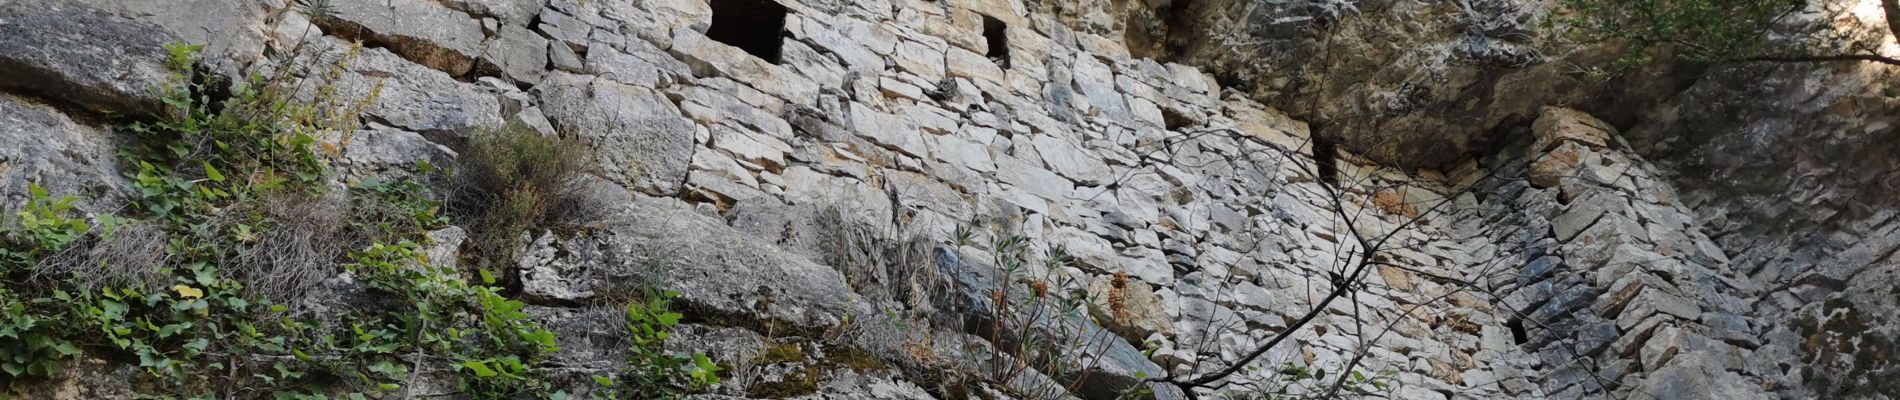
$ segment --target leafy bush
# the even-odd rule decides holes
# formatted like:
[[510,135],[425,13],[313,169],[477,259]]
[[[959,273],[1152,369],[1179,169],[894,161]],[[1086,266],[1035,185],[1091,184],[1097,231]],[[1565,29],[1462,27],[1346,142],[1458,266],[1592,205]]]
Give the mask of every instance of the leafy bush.
[[583,198],[571,181],[591,165],[586,147],[575,139],[544,136],[523,126],[511,125],[502,129],[479,132],[472,136],[466,149],[458,159],[454,170],[456,185],[450,204],[451,213],[466,226],[471,227],[472,252],[481,271],[505,279],[504,285],[515,284],[511,266],[518,238],[529,229],[554,225],[583,207]]
[[23,300],[7,289],[0,287],[0,387],[5,387],[11,380],[29,378],[51,378],[60,376],[62,360],[80,355],[80,350],[55,327],[48,324],[58,322],[57,316],[42,315],[34,311],[56,307],[53,303],[56,299],[47,298]]
[[625,308],[631,345],[626,368],[614,377],[596,376],[596,383],[608,390],[597,397],[612,398],[679,399],[691,392],[701,390],[719,383],[718,373],[722,370],[703,354],[678,355],[666,352],[663,346],[683,315],[671,311],[671,301],[679,295],[674,292],[648,288],[643,290],[645,297],[629,301]]
[[[369,99],[334,101],[335,84],[357,48],[327,62],[282,68],[229,88],[194,71],[196,46],[172,46],[173,84],[160,89],[166,111],[125,127],[138,141],[122,151],[134,189],[129,220],[111,215],[81,217],[74,198],[55,197],[34,184],[30,201],[0,231],[0,389],[19,381],[58,377],[64,362],[87,352],[136,362],[149,378],[133,383],[141,398],[260,398],[301,399],[442,396],[411,392],[419,375],[454,378],[458,397],[485,399],[556,397],[535,366],[556,349],[554,334],[532,319],[525,303],[507,297],[491,273],[468,274],[422,255],[428,231],[446,225],[437,196],[419,179],[366,179],[338,189],[327,159],[340,151],[313,138],[348,135]],[[580,146],[572,140],[542,137],[518,128],[477,135],[455,175],[464,185],[452,198],[477,232],[476,266],[508,263],[505,243],[528,228],[560,222],[577,200],[566,184],[587,163]],[[667,355],[661,346],[680,315],[666,310],[673,293],[656,293],[627,309],[636,346],[621,379],[623,392],[670,398],[717,382],[717,367],[702,355]],[[306,289],[345,270],[368,288],[367,294],[316,316],[299,312]],[[101,272],[124,264],[138,265],[139,273]],[[415,172],[424,179],[436,171],[425,163]]]
[[1661,51],[1668,51],[1693,61],[1707,62],[1737,60],[1758,55],[1767,28],[1776,18],[1800,4],[1779,0],[1560,0],[1561,10],[1545,21],[1548,25],[1561,26],[1572,39],[1587,43],[1617,43],[1624,46],[1624,55],[1605,68],[1591,72],[1601,77],[1607,77],[1653,61]]
[[459,271],[430,267],[423,261],[416,243],[406,241],[393,244],[377,244],[351,255],[353,262],[345,268],[362,276],[365,283],[380,291],[396,295],[406,306],[371,317],[367,325],[375,334],[368,336],[394,338],[390,354],[405,350],[448,356],[450,368],[460,373],[463,391],[478,398],[508,398],[545,389],[532,375],[527,366],[556,349],[553,333],[532,322],[522,310],[526,304],[500,296],[498,288],[472,284],[459,278]]

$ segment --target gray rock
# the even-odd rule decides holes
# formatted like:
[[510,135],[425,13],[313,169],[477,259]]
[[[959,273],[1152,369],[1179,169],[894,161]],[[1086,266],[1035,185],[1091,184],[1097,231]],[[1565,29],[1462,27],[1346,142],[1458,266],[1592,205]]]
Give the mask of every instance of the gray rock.
[[455,152],[445,146],[432,142],[419,134],[372,123],[349,136],[349,143],[340,145],[344,151],[336,166],[347,169],[351,173],[359,176],[380,175],[388,173],[404,174],[422,161],[438,166],[449,166],[456,156]]
[[1750,380],[1734,372],[1725,370],[1721,362],[1712,354],[1703,351],[1681,355],[1679,360],[1652,373],[1635,386],[1637,391],[1657,399],[1711,400],[1765,400],[1773,397],[1751,384]]
[[506,25],[524,27],[535,17],[541,13],[548,0],[447,0],[442,3],[453,9],[476,16],[488,16],[496,18]]
[[315,22],[330,34],[360,39],[390,50],[415,63],[457,76],[468,73],[474,66],[475,57],[482,53],[482,43],[485,37],[482,25],[468,14],[451,9],[440,3],[428,0],[332,0],[330,4],[335,15]]
[[563,249],[556,243],[559,239],[551,233],[540,233],[515,253],[515,263],[518,269],[522,295],[539,303],[566,304],[579,304],[594,299],[601,272],[593,262],[607,255],[593,254],[583,254],[579,257],[562,257]]
[[479,59],[486,67],[495,69],[502,75],[519,82],[531,84],[539,83],[549,65],[549,41],[536,32],[514,25],[503,25],[493,38],[485,43]]
[[632,293],[648,283],[681,293],[675,304],[694,318],[750,327],[777,327],[785,332],[810,332],[831,327],[844,320],[853,293],[840,273],[725,225],[723,221],[703,216],[681,205],[667,205],[636,201],[594,223],[599,228],[568,238],[548,238],[552,264],[562,266],[563,276],[583,277],[569,280],[591,288],[594,295],[581,295],[576,300],[586,301],[592,297]]
[[[493,93],[477,85],[458,81],[447,74],[406,61],[384,49],[368,48],[361,51],[338,82],[334,100],[347,104],[365,98],[379,87],[378,95],[363,112],[367,115],[379,119],[394,127],[425,134],[437,134],[450,137],[464,137],[477,130],[497,128],[503,125],[501,100]],[[325,38],[319,45],[335,50],[345,47],[340,41]],[[331,51],[318,62],[339,62],[337,53]],[[314,95],[315,85],[309,85],[304,95]]]
[[580,137],[593,147],[597,165],[608,178],[622,185],[657,194],[674,194],[679,192],[694,151],[694,124],[680,115],[676,106],[659,94],[648,89],[616,83],[610,80],[557,72],[534,90],[543,102],[541,108],[558,131]]
[[1047,134],[1033,136],[1030,142],[1051,170],[1083,185],[1091,185],[1105,182],[1111,179],[1107,165],[1097,156],[1068,140]]
[[121,174],[116,139],[103,130],[78,123],[50,107],[0,93],[0,209],[16,210],[29,199],[29,184],[39,184],[53,196],[75,196],[81,200],[77,204],[81,210],[92,212],[112,212],[130,192],[131,184]]
[[1546,323],[1554,322],[1556,318],[1567,316],[1572,312],[1589,306],[1598,296],[1602,294],[1604,290],[1586,285],[1577,285],[1556,294],[1546,303],[1530,314],[1529,318],[1534,321],[1538,321]]
[[899,116],[878,111],[859,103],[853,102],[850,106],[849,120],[851,128],[858,134],[883,146],[913,156],[922,156],[928,154],[924,137],[915,124]]
[[153,90],[169,83],[167,44],[180,40],[149,22],[120,17],[81,3],[40,4],[36,2],[10,2],[0,6],[0,90],[26,93],[76,105],[89,111],[127,115],[139,115],[156,109],[158,100]]
[[1532,260],[1519,270],[1516,280],[1519,287],[1543,280],[1545,278],[1562,263],[1562,259],[1552,256],[1545,256]]
[[1004,155],[995,155],[994,160],[997,168],[996,179],[1042,198],[1050,200],[1066,200],[1075,190],[1075,183],[1052,172],[1030,163],[1017,158]]

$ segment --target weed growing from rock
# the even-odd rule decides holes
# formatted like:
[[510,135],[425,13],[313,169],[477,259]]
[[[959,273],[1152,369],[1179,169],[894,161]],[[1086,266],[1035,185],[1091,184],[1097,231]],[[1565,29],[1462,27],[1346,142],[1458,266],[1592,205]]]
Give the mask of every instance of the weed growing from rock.
[[591,164],[586,147],[573,138],[544,136],[523,126],[513,125],[501,129],[478,132],[471,137],[453,172],[455,184],[449,206],[458,220],[473,229],[470,249],[480,271],[500,279],[505,286],[517,284],[512,267],[515,250],[523,234],[531,230],[555,225],[584,207],[578,185],[570,183]]

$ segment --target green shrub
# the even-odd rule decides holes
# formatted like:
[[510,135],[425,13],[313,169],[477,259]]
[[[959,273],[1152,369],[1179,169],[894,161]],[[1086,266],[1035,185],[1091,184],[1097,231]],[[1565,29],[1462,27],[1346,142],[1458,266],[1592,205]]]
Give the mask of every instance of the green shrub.
[[463,225],[471,228],[471,253],[480,272],[499,277],[504,285],[514,285],[513,253],[520,236],[528,230],[556,225],[585,206],[581,203],[584,199],[572,181],[591,165],[586,147],[575,139],[545,136],[523,126],[512,125],[505,128],[478,132],[471,137],[466,150],[462,152],[453,171],[456,184],[450,203],[451,212]]
[[[327,159],[340,151],[313,138],[347,136],[368,100],[338,101],[330,98],[355,49],[329,62],[282,68],[275,75],[255,76],[229,89],[194,70],[196,46],[172,46],[173,85],[160,89],[166,111],[125,127],[137,142],[122,151],[134,189],[128,220],[113,216],[80,217],[76,198],[56,197],[34,184],[30,201],[0,231],[0,391],[17,382],[57,377],[63,363],[84,353],[136,362],[147,378],[131,383],[141,398],[401,398],[442,394],[411,393],[418,375],[448,373],[457,380],[457,397],[483,399],[556,397],[535,366],[556,349],[554,334],[532,319],[524,302],[509,298],[493,276],[445,268],[422,255],[428,231],[446,225],[437,195],[418,179],[366,179],[336,191]],[[477,135],[455,177],[466,186],[451,198],[477,236],[475,265],[505,265],[513,236],[529,228],[559,223],[578,200],[567,184],[587,163],[581,147],[572,140],[542,137],[517,128]],[[626,393],[677,393],[715,383],[718,368],[702,356],[667,355],[660,346],[680,316],[666,311],[670,294],[649,298],[628,313],[638,347],[621,380],[641,383]],[[369,288],[367,294],[317,316],[298,312],[304,290],[346,270]],[[138,273],[110,272],[121,264],[140,264]],[[320,64],[311,77],[291,74]],[[436,171],[422,164],[415,175],[425,177]],[[113,279],[97,279],[103,273],[123,275]]]
[[595,376],[596,382],[608,391],[601,398],[679,399],[691,392],[701,390],[719,383],[718,373],[722,370],[703,354],[696,353],[688,355],[672,354],[665,351],[664,344],[670,337],[670,332],[679,322],[684,315],[671,311],[671,301],[679,295],[674,292],[648,288],[643,290],[644,297],[629,301],[625,308],[628,325],[629,340],[631,344],[626,368],[615,377]]
[[1609,65],[1589,72],[1597,77],[1607,78],[1655,60],[1658,55],[1669,53],[1691,61],[1708,62],[1740,60],[1760,54],[1767,27],[1778,17],[1799,4],[1780,0],[1562,0],[1557,3],[1561,8],[1545,21],[1548,26],[1559,27],[1573,40],[1585,43],[1608,43],[1622,45],[1623,55]]
[[450,369],[457,371],[465,393],[477,398],[509,398],[546,389],[534,376],[528,365],[556,350],[553,333],[532,322],[523,311],[524,303],[501,296],[498,288],[474,284],[461,279],[458,271],[430,267],[421,257],[418,244],[407,241],[393,244],[377,244],[351,255],[353,262],[345,267],[373,288],[393,295],[404,303],[404,307],[373,316],[369,325],[383,332],[370,336],[394,338],[390,353],[371,353],[370,361],[407,351],[446,355]]
[[25,300],[4,287],[0,287],[0,388],[5,388],[12,380],[21,379],[58,377],[63,369],[62,361],[80,355],[80,350],[54,325],[59,322],[58,316],[43,315],[40,311],[57,307],[53,298],[44,298]]

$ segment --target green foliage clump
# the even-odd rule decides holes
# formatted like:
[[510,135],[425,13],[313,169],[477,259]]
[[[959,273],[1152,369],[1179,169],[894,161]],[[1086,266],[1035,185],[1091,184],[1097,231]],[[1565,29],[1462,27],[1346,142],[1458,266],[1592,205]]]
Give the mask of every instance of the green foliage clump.
[[[393,244],[375,244],[362,251],[351,254],[346,270],[359,275],[370,287],[396,296],[404,307],[367,316],[353,328],[376,349],[388,351],[372,352],[372,360],[411,351],[445,357],[450,369],[459,372],[464,393],[480,398],[511,398],[547,389],[531,375],[529,365],[557,349],[553,333],[532,322],[523,311],[524,303],[501,296],[497,287],[472,284],[459,277],[459,271],[429,266],[420,254],[420,244],[405,241]],[[387,378],[397,378],[402,374],[382,374]],[[380,373],[372,367],[368,373]]]
[[0,382],[16,379],[59,377],[62,360],[78,356],[81,352],[75,344],[65,338],[57,328],[48,324],[58,322],[57,316],[44,315],[35,311],[55,307],[53,298],[22,299],[16,294],[4,288],[0,288],[0,378]]
[[628,302],[625,308],[630,345],[627,366],[614,377],[596,376],[595,381],[605,389],[598,397],[607,398],[678,399],[689,393],[717,385],[720,380],[717,374],[723,370],[703,354],[696,353],[684,355],[665,352],[664,344],[671,337],[670,332],[679,322],[684,315],[671,311],[671,301],[679,295],[675,292],[648,288],[643,291],[644,297]]
[[450,208],[459,219],[472,229],[473,251],[480,270],[499,276],[505,285],[513,283],[512,269],[513,251],[522,232],[552,225],[584,207],[572,181],[590,165],[586,147],[576,139],[544,135],[520,125],[511,125],[501,129],[478,132],[471,137],[467,148],[458,159],[454,172],[458,186],[451,199]]
[[[345,147],[360,112],[375,98],[335,101],[336,84],[357,48],[329,62],[280,68],[275,75],[254,76],[230,88],[195,71],[197,46],[172,46],[173,84],[159,90],[165,110],[124,128],[138,140],[122,152],[134,190],[128,216],[79,216],[78,198],[55,197],[33,184],[30,200],[0,232],[0,388],[61,376],[65,362],[86,355],[135,361],[148,378],[133,383],[141,397],[160,399],[258,398],[305,399],[441,396],[484,399],[561,398],[534,367],[557,348],[555,334],[539,325],[488,270],[462,271],[424,256],[429,231],[448,225],[438,196],[421,180],[439,171],[419,164],[412,178],[361,180],[336,191],[328,159],[341,151],[316,139],[341,137]],[[463,204],[476,204],[474,227],[494,235],[546,222],[559,212],[565,183],[581,165],[580,147],[570,141],[517,134],[479,135],[462,176],[495,196],[465,195]],[[673,397],[717,383],[717,367],[702,355],[666,355],[660,346],[681,315],[667,311],[671,293],[657,293],[627,310],[637,348],[620,380],[629,393],[657,393]],[[308,287],[345,271],[368,289],[332,316],[294,313]],[[146,246],[158,255],[137,263],[85,255]],[[416,379],[450,377],[458,384],[454,393],[415,393]],[[113,269],[135,269],[125,279],[101,280],[89,276]],[[150,227],[135,236],[127,226]]]
[[1586,43],[1611,43],[1623,45],[1623,56],[1591,74],[1606,77],[1652,62],[1665,51],[1692,61],[1713,62],[1740,60],[1760,54],[1766,30],[1778,18],[1802,4],[1785,0],[1560,0],[1560,10],[1546,20],[1547,25],[1561,26],[1572,39]]

